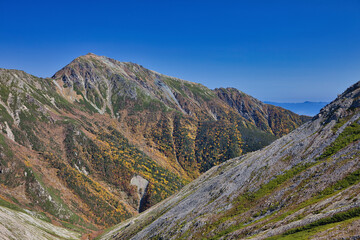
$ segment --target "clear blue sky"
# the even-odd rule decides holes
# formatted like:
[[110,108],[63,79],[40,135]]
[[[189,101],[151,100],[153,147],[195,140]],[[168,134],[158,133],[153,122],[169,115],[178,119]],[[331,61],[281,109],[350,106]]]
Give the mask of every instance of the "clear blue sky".
[[190,1],[184,0],[108,1],[75,1],[20,1],[0,0],[0,67],[5,68],[20,69],[32,74],[43,77],[50,77],[73,59],[89,52],[110,57],[118,60],[135,62],[155,71],[188,80],[201,83],[211,88],[220,87],[235,87],[262,100],[286,102],[317,101],[328,101],[360,79],[360,0],[343,0],[261,1],[254,0],[240,1]]

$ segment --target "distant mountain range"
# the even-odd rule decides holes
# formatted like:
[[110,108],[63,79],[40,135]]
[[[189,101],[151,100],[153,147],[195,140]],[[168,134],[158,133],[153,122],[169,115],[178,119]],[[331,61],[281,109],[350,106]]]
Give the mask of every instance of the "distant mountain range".
[[292,111],[300,115],[314,116],[315,115],[325,106],[330,102],[314,102],[306,101],[302,103],[283,103],[267,101],[264,101],[264,103],[273,105],[281,107]]

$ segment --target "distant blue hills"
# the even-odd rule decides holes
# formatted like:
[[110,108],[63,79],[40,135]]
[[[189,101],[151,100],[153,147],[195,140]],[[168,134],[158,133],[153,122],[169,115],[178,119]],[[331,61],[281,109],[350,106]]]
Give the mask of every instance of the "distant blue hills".
[[281,107],[289,110],[293,112],[301,115],[314,116],[319,113],[320,109],[327,105],[330,102],[314,102],[306,101],[302,103],[282,103],[276,102],[264,101],[264,103],[265,103]]

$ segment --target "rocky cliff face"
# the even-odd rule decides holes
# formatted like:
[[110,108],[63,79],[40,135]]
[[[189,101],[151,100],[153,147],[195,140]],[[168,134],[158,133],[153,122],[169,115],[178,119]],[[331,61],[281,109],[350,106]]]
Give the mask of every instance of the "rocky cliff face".
[[[79,232],[93,232],[122,221],[152,206],[176,192],[189,182],[211,167],[248,151],[259,149],[306,120],[297,115],[278,108],[279,128],[288,125],[292,127],[277,132],[269,119],[262,116],[267,125],[262,128],[258,123],[218,96],[217,92],[200,85],[160,74],[133,63],[124,63],[104,57],[90,54],[77,58],[50,78],[39,78],[17,70],[0,69],[0,184],[0,206],[15,206],[36,218],[42,217],[48,221]],[[263,110],[257,117],[270,112]],[[260,105],[264,108],[271,108],[266,105]]]
[[[242,239],[246,238],[259,239],[295,239],[316,238],[321,239],[359,237],[360,199],[359,201],[360,185],[360,113],[359,109],[360,93],[360,81],[347,90],[331,103],[322,109],[320,113],[307,123],[263,149],[233,159],[214,167],[186,186],[181,191],[136,217],[124,222],[102,236],[102,239]],[[227,101],[233,102],[229,97]]]

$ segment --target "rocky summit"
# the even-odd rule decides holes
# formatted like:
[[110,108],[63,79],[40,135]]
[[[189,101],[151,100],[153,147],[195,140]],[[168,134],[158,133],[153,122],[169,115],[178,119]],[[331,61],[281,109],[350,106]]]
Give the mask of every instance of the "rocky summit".
[[[104,234],[100,239],[253,239],[356,239],[360,238],[360,112],[360,81],[349,88],[321,110],[313,119],[264,148],[232,159],[214,167],[184,187],[177,193],[137,216],[121,223]],[[228,97],[223,96],[229,102],[235,102]]]
[[[221,169],[234,161],[225,161],[262,148],[282,136],[290,132],[310,119],[279,107],[265,104],[250,96],[235,89],[219,89],[211,90],[202,85],[163,75],[133,63],[127,63],[92,54],[87,54],[76,59],[49,78],[39,78],[18,70],[0,69],[0,239],[63,239],[92,238],[105,228],[121,222],[144,211],[177,192],[184,186],[186,191],[210,174],[200,175],[220,163]],[[201,175],[200,179],[189,185],[187,184]],[[210,192],[215,200],[218,193]],[[262,169],[260,173],[273,174]],[[260,177],[258,184],[267,179]],[[296,161],[289,158],[283,162]],[[207,201],[206,195],[201,201]],[[191,225],[184,225],[185,230]]]

